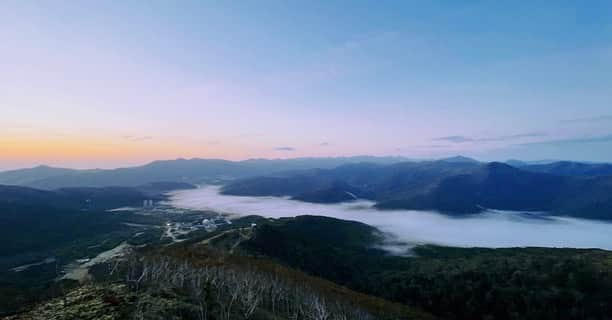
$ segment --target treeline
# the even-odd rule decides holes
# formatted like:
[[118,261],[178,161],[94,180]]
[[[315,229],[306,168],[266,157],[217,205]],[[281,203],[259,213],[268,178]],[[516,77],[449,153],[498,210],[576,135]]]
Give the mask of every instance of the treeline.
[[[218,265],[201,266],[167,256],[141,257],[134,254],[125,261],[125,280],[131,289],[137,292],[146,292],[146,295],[137,295],[138,299],[134,303],[133,318],[140,319],[174,318],[206,320],[213,319],[256,319],[353,320],[375,319],[372,315],[358,306],[337,298],[322,294],[305,282],[295,282],[276,273],[264,272],[248,265],[240,266]],[[150,297],[180,293],[180,299],[173,298],[172,307]]]
[[360,290],[367,290],[372,294],[383,296],[391,300],[422,307],[445,318],[458,319],[546,320],[561,319],[612,319],[612,254],[599,250],[555,249],[535,248],[491,249],[472,249],[425,247],[417,250],[422,256],[408,259],[397,268],[372,272],[367,275],[367,283]]
[[[259,226],[253,238],[242,245],[246,250],[273,258],[289,266],[346,286],[354,290],[423,309],[443,318],[462,320],[485,319],[519,320],[528,319],[597,319],[608,320],[612,318],[612,252],[592,249],[519,248],[499,249],[467,248],[452,248],[433,246],[416,247],[413,251],[414,257],[401,257],[388,255],[357,242],[348,242],[341,235],[349,230],[356,233],[368,231],[355,228],[354,224],[322,217],[303,217],[299,219],[287,219],[280,223]],[[325,223],[335,226],[337,232],[328,234],[326,241],[318,240],[307,226]]]

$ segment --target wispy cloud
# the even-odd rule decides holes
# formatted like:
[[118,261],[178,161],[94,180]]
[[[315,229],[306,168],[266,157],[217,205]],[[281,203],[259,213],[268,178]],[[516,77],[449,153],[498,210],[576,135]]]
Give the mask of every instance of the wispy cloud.
[[523,133],[483,138],[475,138],[459,135],[440,137],[432,139],[434,141],[444,141],[452,143],[482,142],[491,142],[508,141],[517,140],[525,138],[544,137],[548,135],[543,132],[526,132],[528,133]]
[[323,142],[319,144],[319,146],[324,147],[330,146],[330,143],[326,142]]
[[579,118],[562,120],[561,122],[564,123],[586,123],[605,122],[612,121],[612,115],[600,115],[602,116],[591,117]]
[[142,141],[151,140],[154,138],[151,136],[136,136],[126,135],[122,137],[124,138],[123,139],[131,141]]
[[431,144],[429,145],[420,145],[414,146],[414,148],[431,149],[441,149],[450,148],[453,146],[446,144]]
[[587,137],[572,138],[552,140],[524,143],[517,144],[515,145],[522,146],[545,145],[569,145],[573,144],[594,143],[601,143],[612,142],[612,134],[608,134],[610,135]]
[[510,135],[502,136],[491,138],[480,139],[479,141],[505,141],[519,139],[523,138],[544,137],[548,136],[549,135],[543,132],[527,132],[529,133],[525,133]]
[[292,147],[277,147],[275,148],[274,149],[274,150],[279,151],[295,151],[296,149]]
[[260,133],[241,133],[243,134],[238,134],[227,137],[230,139],[250,139],[254,138],[263,137],[264,135]]
[[471,142],[475,140],[473,139],[468,137],[456,135],[457,136],[450,136],[440,137],[432,139],[434,141],[444,141],[454,143],[460,143]]

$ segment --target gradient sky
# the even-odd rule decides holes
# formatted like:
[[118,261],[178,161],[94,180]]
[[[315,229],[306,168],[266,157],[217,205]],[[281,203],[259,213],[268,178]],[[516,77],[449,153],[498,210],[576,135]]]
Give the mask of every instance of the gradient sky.
[[154,160],[182,157],[217,157],[229,159],[299,157],[303,156],[392,155],[423,158],[462,154],[482,159],[558,159],[612,161],[612,1],[597,1],[176,1],[7,1],[0,1],[0,169],[46,164],[84,168],[132,165]]

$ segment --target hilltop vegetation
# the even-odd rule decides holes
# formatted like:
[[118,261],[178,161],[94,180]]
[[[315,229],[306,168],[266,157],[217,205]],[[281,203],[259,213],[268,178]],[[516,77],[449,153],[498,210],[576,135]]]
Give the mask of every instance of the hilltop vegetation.
[[[163,239],[166,226],[171,229],[165,215],[138,215],[127,212],[113,213],[105,210],[127,206],[140,206],[145,199],[164,200],[168,190],[196,188],[187,182],[152,182],[147,168],[106,171],[97,178],[98,171],[87,172],[83,181],[80,172],[42,168],[38,168],[47,186],[65,183],[79,185],[102,183],[116,174],[122,183],[148,182],[133,186],[71,187],[49,190],[0,185],[0,255],[0,315],[26,310],[34,303],[67,294],[69,305],[62,298],[50,301],[12,319],[64,319],[92,317],[162,319],[432,319],[436,317],[453,320],[484,319],[608,319],[612,311],[612,254],[604,250],[527,248],[490,249],[417,246],[406,252],[407,244],[389,243],[389,239],[376,228],[360,223],[316,216],[276,219],[250,216],[217,226],[181,234],[174,245]],[[289,196],[300,201],[331,203],[361,198],[374,200],[381,209],[400,208],[438,210],[457,215],[477,213],[484,208],[539,211],[587,218],[612,219],[612,179],[605,166],[553,164],[541,168],[523,164],[519,168],[499,163],[483,163],[459,157],[439,161],[388,163],[353,163],[326,169],[311,169],[312,161],[251,161],[235,163],[200,161],[157,162],[149,165],[164,172],[154,177],[177,177],[200,172],[190,178],[166,181],[201,181],[209,178],[222,179],[223,172],[232,172],[232,179],[262,172],[269,175],[239,180],[224,187],[225,194]],[[91,258],[124,242],[144,247],[121,259],[96,265],[90,270],[96,282],[83,287],[70,280],[57,281],[59,268],[76,259]],[[8,174],[14,182],[33,183],[28,171]],[[383,249],[400,244],[402,256],[393,256]],[[184,221],[203,218],[195,213],[178,219]],[[186,226],[176,223],[175,231]],[[337,162],[325,159],[326,166]],[[299,168],[283,172],[280,168]]]
[[142,205],[142,201],[150,196],[162,199],[160,194],[146,194],[135,188],[112,187],[104,188],[75,188],[47,191],[15,186],[0,186],[0,240],[3,244],[0,248],[0,266],[9,266],[14,263],[28,263],[31,259],[44,258],[57,249],[74,242],[81,242],[85,239],[93,239],[100,235],[105,235],[115,233],[125,233],[129,228],[122,223],[128,222],[143,223],[161,223],[159,219],[126,213],[118,214],[107,213],[103,211],[123,206]]
[[[157,217],[139,215],[127,212],[117,213],[110,213],[105,210],[122,206],[141,205],[143,200],[151,197],[161,199],[160,192],[166,187],[188,187],[184,185],[168,184],[144,186],[142,191],[138,189],[113,187],[103,188],[75,188],[47,191],[15,186],[0,186],[0,266],[0,314],[17,310],[56,291],[58,285],[54,280],[63,266],[76,259],[95,256],[99,253],[112,248],[124,241],[135,241],[139,239],[160,238],[157,230],[147,230],[147,225],[161,225],[163,220]],[[132,235],[137,232],[143,233],[140,238],[132,240]],[[13,268],[30,265],[19,272]]]
[[[451,248],[432,246],[415,247],[412,257],[389,256],[375,247],[376,242],[368,244],[361,239],[372,239],[372,231],[358,224],[321,217],[299,217],[295,219],[285,219],[259,227],[253,237],[242,245],[245,250],[272,258],[287,265],[327,279],[361,292],[424,309],[447,319],[608,319],[612,311],[612,253],[600,250],[529,248],[490,249],[474,248]],[[321,224],[332,225],[335,232],[329,233],[326,239],[320,241],[310,236],[313,228]],[[346,233],[355,234],[347,239]]]
[[[62,299],[53,300],[13,319],[25,319],[48,310],[56,310],[50,319],[68,319],[67,311],[74,317],[107,310],[118,319],[129,317],[150,319],[434,319],[427,312],[443,319],[471,320],[476,319],[608,319],[612,311],[612,253],[603,250],[532,248],[491,249],[420,246],[413,248],[408,256],[394,256],[381,249],[388,241],[377,229],[360,223],[316,216],[300,216],[295,218],[269,219],[252,216],[239,219],[212,232],[194,232],[186,241],[166,246],[151,245],[134,252],[117,263],[111,261],[93,268],[97,284],[69,292],[67,307],[60,310]],[[103,293],[102,300],[89,298],[93,292]]]
[[564,176],[589,176],[593,177],[598,176],[608,176],[612,175],[612,164],[604,163],[585,163],[566,161],[560,161],[545,164],[541,164],[519,165],[521,169],[534,172],[545,173]]
[[[434,319],[431,315],[419,310],[353,291],[330,282],[281,265],[267,258],[259,258],[232,252],[234,247],[252,236],[251,223],[266,224],[276,222],[257,217],[246,217],[215,232],[192,235],[188,241],[167,246],[151,246],[138,250],[115,262],[111,261],[96,267],[96,283],[72,290],[64,297],[59,297],[8,319],[55,319],[88,318],[123,319],[127,318],[148,319],[253,319],[336,320],[352,319],[356,320],[367,319]],[[360,233],[344,233],[340,239],[365,245],[370,239],[370,227],[365,227],[367,235]],[[356,224],[348,223],[359,229],[363,227]],[[327,240],[335,240],[334,235]]]
[[145,199],[161,200],[165,199],[164,193],[174,190],[189,189],[195,188],[195,186],[187,183],[163,182],[157,182],[133,187],[107,187],[95,188],[91,187],[69,188],[64,188],[53,190],[43,190],[26,187],[7,185],[0,185],[0,203],[10,205],[18,205],[39,206],[76,209],[81,210],[105,210],[128,206],[140,206]]

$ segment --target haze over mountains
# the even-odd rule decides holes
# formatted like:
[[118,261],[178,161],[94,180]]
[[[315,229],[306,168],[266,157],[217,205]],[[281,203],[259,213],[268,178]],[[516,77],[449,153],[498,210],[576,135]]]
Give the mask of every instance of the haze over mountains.
[[382,247],[390,252],[402,254],[416,244],[426,243],[449,246],[472,247],[487,247],[491,248],[536,246],[543,247],[595,248],[612,249],[609,235],[612,234],[612,223],[603,221],[550,216],[526,212],[488,210],[478,214],[462,215],[451,215],[429,210],[384,210],[376,209],[372,201],[364,200],[336,203],[316,203],[293,200],[286,197],[266,197],[236,196],[221,194],[218,186],[204,186],[197,189],[179,191],[171,193],[169,203],[174,207],[195,210],[207,210],[224,213],[233,218],[255,215],[274,219],[296,217],[303,215],[316,215],[351,221],[357,221],[375,227],[386,235],[388,240]]
[[612,320],[612,62],[612,1],[209,1],[36,1],[0,0],[0,231],[0,320]]
[[113,189],[98,190],[90,188],[111,187],[136,187],[136,193],[145,185],[165,181],[192,184],[212,183],[224,185],[223,192],[231,195],[254,196],[288,196],[296,200],[320,203],[333,203],[363,199],[375,201],[378,209],[435,210],[455,215],[476,213],[486,209],[540,211],[558,215],[608,220],[612,219],[612,164],[584,163],[563,161],[531,164],[517,161],[485,163],[461,156],[432,161],[419,161],[393,157],[364,157],[314,158],[232,161],[213,159],[201,159],[158,161],[142,166],[107,170],[78,170],[41,166],[34,168],[0,172],[0,184],[25,186],[34,188],[75,192],[79,187],[82,194],[89,195],[111,193]]
[[612,175],[612,164],[604,163],[585,163],[566,161],[558,161],[554,162],[537,164],[530,164],[520,165],[516,166],[529,171],[567,176],[599,176]]
[[[93,169],[81,170],[65,168],[60,168],[42,165],[36,167],[23,169],[0,171],[0,184],[27,186],[44,189],[54,189],[68,187],[134,186],[161,181],[182,181],[190,183],[222,182],[227,180],[310,169],[330,169],[343,165],[365,163],[383,165],[401,163],[414,163],[432,160],[421,160],[397,157],[355,156],[353,157],[275,159],[252,159],[241,161],[233,161],[218,159],[202,159],[198,158],[155,161],[142,166],[128,167],[113,169]],[[612,164],[604,163],[592,163],[550,160],[527,162],[516,160],[507,160],[506,164],[529,171],[567,176],[597,176],[612,175]],[[482,162],[466,157],[456,156],[438,160],[442,162],[460,165],[477,164]]]
[[217,182],[221,181],[286,171],[316,168],[332,168],[343,164],[365,162],[385,164],[407,161],[407,158],[397,157],[385,157],[358,156],[354,157],[278,159],[274,160],[262,159],[253,159],[242,161],[232,161],[217,159],[184,159],[157,161],[141,166],[112,169],[78,170],[45,166],[40,166],[33,168],[0,172],[0,184],[19,185],[43,189],[54,189],[66,187],[134,186],[161,181],[179,181],[191,183]]
[[441,161],[408,162],[388,165],[360,164],[345,165],[334,169],[312,170],[282,175],[251,178],[230,183],[223,189],[224,193],[232,195],[267,196],[288,196],[294,199],[310,202],[330,203],[348,201],[358,198],[373,200],[380,209],[436,210],[452,214],[463,214],[476,213],[486,209],[540,211],[560,215],[599,219],[612,219],[612,179],[608,165],[559,162],[545,165],[525,165],[518,168],[502,163],[481,163],[474,161]]
[[[209,249],[226,248],[224,253],[241,260],[255,253],[257,259],[307,272],[359,291],[437,313],[440,305],[454,312],[473,312],[460,305],[449,307],[441,300],[432,305],[427,304],[437,295],[427,291],[429,280],[418,285],[420,289],[406,300],[412,286],[397,286],[395,295],[377,290],[380,283],[387,287],[398,282],[443,275],[448,272],[419,271],[428,259],[404,256],[411,250],[427,257],[427,250],[458,250],[458,255],[472,255],[468,262],[456,262],[456,270],[466,270],[469,280],[472,265],[486,273],[494,262],[496,274],[515,275],[496,254],[517,254],[512,265],[526,265],[547,255],[555,258],[546,263],[547,271],[570,258],[580,262],[585,255],[597,266],[609,256],[597,250],[553,249],[557,247],[609,249],[610,222],[542,216],[546,214],[612,221],[612,177],[606,164],[557,162],[542,164],[483,162],[458,156],[439,160],[418,161],[400,158],[378,158],[374,157],[233,161],[202,159],[158,161],[144,166],[111,170],[73,170],[43,166],[0,173],[0,238],[5,245],[0,250],[0,294],[0,314],[23,309],[20,305],[39,301],[45,292],[56,285],[56,264],[66,267],[75,261],[87,261],[123,245],[145,246],[145,250],[165,250],[172,255],[210,257]],[[452,249],[423,247],[422,244],[498,248],[532,246],[547,247],[537,250],[522,248],[491,252],[480,249]],[[210,232],[202,227],[203,219],[215,219],[219,214],[234,220]],[[458,279],[447,279],[438,286],[453,289]],[[586,296],[590,291],[572,283],[571,288]],[[566,274],[582,269],[569,261]],[[451,268],[444,256],[433,263]],[[100,264],[96,272],[106,273],[113,268]],[[155,207],[141,206],[148,199],[157,200]],[[530,266],[529,274],[538,274],[540,265]],[[592,301],[606,301],[604,296],[590,295]],[[168,235],[179,231],[184,232],[179,239]],[[591,313],[607,307],[600,302]],[[385,314],[394,308],[385,305],[382,310]],[[496,296],[495,301],[506,301],[505,296]],[[373,231],[380,236],[378,240],[371,239]],[[598,286],[607,291],[607,281]],[[520,212],[487,210],[491,208]],[[546,302],[543,311],[554,302]],[[476,309],[488,308],[485,303]],[[479,274],[478,279],[489,279]]]

